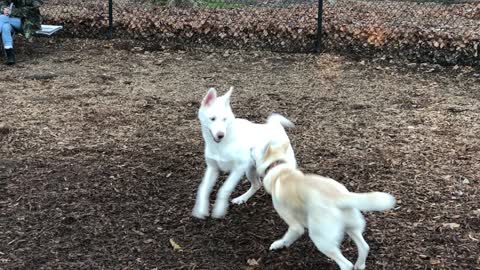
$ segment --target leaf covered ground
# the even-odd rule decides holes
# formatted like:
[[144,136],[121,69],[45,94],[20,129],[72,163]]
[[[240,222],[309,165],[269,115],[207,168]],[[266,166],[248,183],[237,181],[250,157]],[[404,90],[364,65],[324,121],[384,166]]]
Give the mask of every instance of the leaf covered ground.
[[[238,116],[262,123],[272,111],[289,117],[297,126],[289,132],[301,169],[335,178],[353,191],[385,191],[396,195],[398,206],[390,212],[366,214],[368,226],[365,236],[371,247],[366,269],[480,269],[479,247],[480,231],[480,80],[478,71],[465,68],[445,68],[429,65],[384,63],[373,60],[354,61],[337,55],[278,54],[265,52],[221,51],[166,51],[146,52],[139,48],[131,49],[115,42],[65,39],[50,39],[34,44],[23,44],[17,51],[18,64],[14,67],[0,66],[0,269],[336,269],[334,264],[316,250],[306,235],[288,249],[274,252],[268,251],[269,244],[284,233],[286,226],[274,211],[269,197],[262,189],[245,205],[232,207],[224,220],[196,220],[190,216],[196,190],[204,170],[203,146],[196,114],[200,100],[209,86],[216,86],[223,90],[232,85],[236,88],[232,98],[233,110]],[[353,261],[357,252],[349,240],[343,243],[344,254]],[[249,187],[244,181],[235,192],[235,196]]]

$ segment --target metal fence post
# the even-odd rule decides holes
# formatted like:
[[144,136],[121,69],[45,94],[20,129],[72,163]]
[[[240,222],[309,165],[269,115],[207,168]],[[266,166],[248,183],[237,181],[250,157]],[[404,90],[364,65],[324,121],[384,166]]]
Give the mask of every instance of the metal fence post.
[[315,47],[315,51],[316,53],[320,53],[322,49],[322,36],[323,32],[322,28],[323,14],[323,0],[318,0],[318,5],[317,24],[317,34]]
[[113,0],[108,0],[109,5],[108,10],[109,27],[108,31],[107,36],[109,39],[112,38],[113,30]]

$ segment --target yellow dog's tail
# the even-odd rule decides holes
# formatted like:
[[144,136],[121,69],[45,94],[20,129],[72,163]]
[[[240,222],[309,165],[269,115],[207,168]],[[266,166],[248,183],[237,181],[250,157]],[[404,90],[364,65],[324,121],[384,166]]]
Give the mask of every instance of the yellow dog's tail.
[[388,210],[394,207],[395,203],[395,198],[391,195],[387,193],[381,192],[357,193],[352,193],[352,192],[343,196],[336,201],[336,205],[340,208],[352,208],[357,209],[363,211],[383,211]]

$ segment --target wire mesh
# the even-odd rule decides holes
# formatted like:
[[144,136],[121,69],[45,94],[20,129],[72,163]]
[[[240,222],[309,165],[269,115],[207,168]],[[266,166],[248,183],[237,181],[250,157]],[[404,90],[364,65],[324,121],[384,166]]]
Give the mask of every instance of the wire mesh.
[[329,48],[335,47],[360,52],[369,50],[375,52],[394,51],[398,54],[408,55],[419,60],[433,60],[439,62],[453,63],[462,62],[479,63],[478,52],[478,45],[480,41],[480,1],[454,1],[450,0],[428,1],[381,1],[373,0],[365,1],[343,0],[334,5],[327,7],[324,12],[326,41]]
[[[302,51],[310,51],[314,47],[316,32],[316,19],[317,9],[315,0],[146,0],[142,1],[126,0],[113,0],[113,38],[135,39],[157,44],[159,46],[168,46],[173,44],[189,46],[210,46],[264,48],[275,50]],[[108,31],[108,1],[85,0],[81,1],[46,0],[42,8],[45,23],[64,24],[64,35],[79,37],[103,37]]]
[[60,34],[72,37],[78,37],[101,38],[105,37],[108,30],[109,23],[108,18],[108,1],[82,0],[77,1],[61,0],[45,0],[43,5],[41,7],[42,20],[44,24],[64,25],[64,29]]
[[[214,46],[244,48],[259,48],[284,51],[307,52],[314,50],[316,41],[318,4],[317,0],[119,0],[113,0],[113,37],[123,39],[134,39],[155,44],[159,47],[175,45],[188,46]],[[380,53],[402,55],[423,61],[479,63],[478,45],[480,41],[480,0],[401,0],[391,1],[369,0],[337,0],[336,3],[325,2],[323,16],[323,39],[326,50],[343,51],[353,53],[375,54]],[[46,0],[42,8],[45,22],[65,25],[64,34],[76,37],[105,37],[108,31],[108,1],[85,0],[79,1],[55,0]]]

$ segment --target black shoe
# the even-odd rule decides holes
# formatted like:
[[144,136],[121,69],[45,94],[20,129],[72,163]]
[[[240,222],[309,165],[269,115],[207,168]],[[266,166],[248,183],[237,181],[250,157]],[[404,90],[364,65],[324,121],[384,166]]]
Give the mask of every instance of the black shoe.
[[5,49],[6,57],[6,63],[7,65],[11,65],[15,64],[16,60],[15,62],[15,55],[13,50],[12,48],[10,49]]

